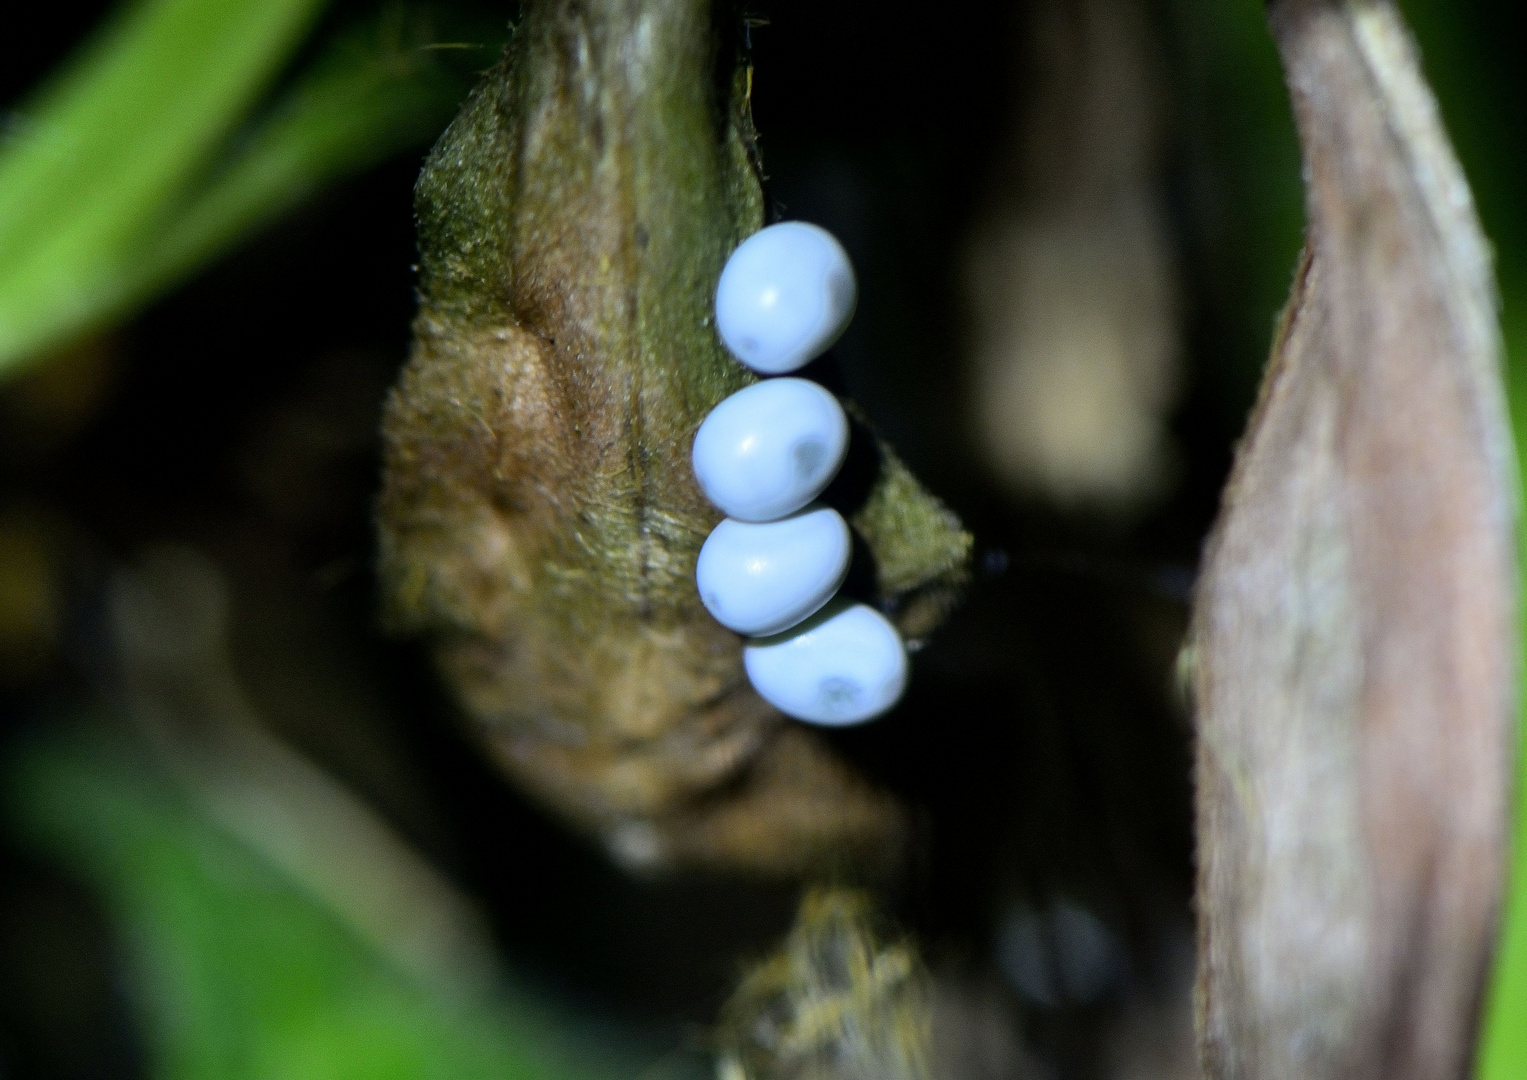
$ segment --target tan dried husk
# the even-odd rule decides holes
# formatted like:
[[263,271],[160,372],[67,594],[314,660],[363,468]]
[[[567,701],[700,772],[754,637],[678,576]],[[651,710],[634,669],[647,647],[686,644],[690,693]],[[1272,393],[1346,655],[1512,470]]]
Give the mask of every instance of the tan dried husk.
[[1309,224],[1306,252],[1208,552],[1195,613],[1193,649],[1198,717],[1199,1011],[1205,1073],[1213,1078],[1466,1077],[1504,882],[1516,668],[1513,451],[1503,403],[1500,344],[1489,250],[1403,23],[1390,3],[1370,0],[1280,0],[1270,12],[1292,94],[1306,165]]
[[802,901],[795,925],[777,953],[751,969],[723,1010],[719,1031],[718,1080],[928,1080],[927,1054],[931,1036],[931,982],[916,951],[909,941],[888,941],[876,921],[873,904],[864,893],[823,887],[810,891]]
[[[529,3],[502,62],[489,73],[431,154],[417,187],[422,296],[413,356],[385,411],[385,479],[378,510],[381,573],[391,625],[431,636],[439,665],[503,770],[523,788],[639,868],[687,862],[784,874],[829,864],[894,862],[904,824],[901,809],[752,693],[741,670],[741,639],[712,621],[699,602],[692,575],[698,548],[720,517],[696,489],[688,459],[693,433],[710,408],[753,378],[723,351],[709,319],[714,286],[728,252],[763,222],[762,199],[748,107],[749,71],[706,0],[542,0]],[[910,636],[926,634],[947,610],[964,579],[970,537],[881,444],[876,478],[857,505],[844,508],[874,557],[880,598]]]
[[1180,286],[1162,177],[1167,142],[1164,79],[1148,4],[1138,0],[1026,0],[1022,8],[1021,88],[1015,130],[1004,136],[992,189],[970,226],[964,276],[971,317],[972,374],[968,413],[982,460],[1003,486],[1069,507],[1116,513],[1139,512],[1169,491],[1177,462],[1167,426],[1181,387]]

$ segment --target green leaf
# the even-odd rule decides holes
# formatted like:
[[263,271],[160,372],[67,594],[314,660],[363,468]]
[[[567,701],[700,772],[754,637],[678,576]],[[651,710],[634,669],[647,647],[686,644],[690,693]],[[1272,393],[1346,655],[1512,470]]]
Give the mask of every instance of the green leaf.
[[126,952],[130,983],[143,1023],[155,1076],[167,1080],[518,1080],[565,1080],[634,1073],[597,1048],[598,1042],[522,990],[485,996],[422,984],[379,955],[346,921],[244,844],[203,817],[196,803],[122,740],[93,737],[36,744],[10,764],[10,818],[27,840],[80,875],[102,895]]
[[302,39],[324,0],[140,0],[117,16],[23,112],[23,127],[0,153],[0,250],[7,254],[0,272],[0,367],[7,366],[90,321],[103,292],[110,293],[132,257],[132,242],[206,162]]
[[0,372],[133,312],[324,188],[411,146],[425,144],[442,128],[470,82],[446,57],[460,53],[433,49],[430,21],[419,10],[395,6],[333,43],[275,104],[250,123],[259,96],[299,45],[324,0],[144,0],[116,20],[25,110],[21,134],[0,147]]
[[220,255],[327,188],[413,146],[427,144],[447,122],[471,83],[429,46],[429,24],[396,7],[374,22],[338,40],[242,141],[231,157],[163,227],[144,239],[142,254],[123,270],[115,296],[101,299],[101,317],[123,314],[179,283]]
[[[1483,1019],[1477,1075],[1483,1080],[1515,1080],[1527,1074],[1527,797],[1523,797],[1527,778],[1527,740],[1520,735],[1527,723],[1527,695],[1523,696],[1518,722],[1516,810],[1514,824],[1514,857],[1503,916],[1499,948]],[[1527,371],[1523,371],[1523,359],[1527,357],[1527,278],[1502,276],[1503,330],[1508,358],[1508,391],[1517,446],[1519,475],[1527,475]],[[1518,574],[1527,564],[1527,531],[1519,530]],[[1527,608],[1522,613],[1522,639],[1527,642]]]

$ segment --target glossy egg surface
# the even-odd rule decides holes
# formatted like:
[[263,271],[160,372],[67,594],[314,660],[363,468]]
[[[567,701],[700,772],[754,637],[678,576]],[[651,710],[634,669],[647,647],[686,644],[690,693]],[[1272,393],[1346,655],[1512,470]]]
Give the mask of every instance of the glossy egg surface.
[[725,346],[745,365],[765,375],[793,372],[825,351],[836,341],[852,318],[857,299],[857,283],[848,255],[828,231],[805,222],[784,222],[764,228],[747,239],[733,252],[722,272],[716,295],[716,325]]
[[851,554],[849,526],[835,510],[817,504],[777,521],[753,524],[727,518],[714,530],[701,549],[695,573],[702,602],[718,621],[736,632],[756,636],[773,635],[796,625],[821,608],[838,591],[848,570]]
[[894,706],[905,689],[909,664],[899,633],[883,616],[870,607],[838,598],[796,629],[750,643],[744,650],[744,664],[751,683],[761,696],[788,715],[804,721],[829,726],[851,725],[873,719]]
[[726,398],[708,415],[696,433],[692,454],[694,473],[706,497],[729,517],[745,522],[771,521],[795,512],[820,495],[835,475],[848,448],[849,427],[842,407],[831,393],[815,383],[796,378],[781,378],[759,382]]

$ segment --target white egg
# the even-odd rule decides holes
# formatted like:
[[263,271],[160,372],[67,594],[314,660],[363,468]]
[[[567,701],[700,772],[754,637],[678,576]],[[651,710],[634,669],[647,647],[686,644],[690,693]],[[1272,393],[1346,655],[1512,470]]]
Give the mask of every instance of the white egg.
[[849,427],[843,409],[831,393],[815,383],[794,377],[760,381],[724,399],[706,418],[696,433],[692,454],[694,473],[706,497],[728,516],[746,522],[770,521],[788,515],[816,498],[834,477],[848,448]]
[[752,685],[766,700],[785,713],[803,721],[830,726],[850,725],[870,720],[891,708],[900,698],[907,682],[908,660],[900,635],[887,619],[868,606],[838,598],[800,626],[786,633],[749,643],[744,650],[745,669]]
[[848,571],[852,544],[847,524],[835,510],[817,504],[780,520],[766,523],[749,523],[728,519],[719,524],[702,547],[697,563],[696,579],[703,604],[720,623],[737,632],[757,636],[776,634],[797,624],[821,608],[836,593]]
[[838,339],[852,318],[857,298],[857,284],[847,253],[832,235],[820,227],[802,222],[785,222],[767,227],[749,237],[732,253],[721,274],[716,297],[716,324],[724,344],[743,364],[766,375],[793,372],[825,351]]

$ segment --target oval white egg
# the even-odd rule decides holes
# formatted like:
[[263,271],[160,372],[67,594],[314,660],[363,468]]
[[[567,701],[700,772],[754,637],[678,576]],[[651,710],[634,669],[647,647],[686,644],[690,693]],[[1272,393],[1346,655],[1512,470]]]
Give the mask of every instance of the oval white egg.
[[717,620],[734,631],[753,636],[773,635],[794,626],[820,609],[836,593],[848,571],[852,544],[847,524],[835,510],[817,504],[773,523],[747,523],[728,518],[716,527],[701,549],[695,575],[702,602]]
[[759,382],[724,399],[706,418],[696,433],[692,454],[694,473],[706,497],[728,516],[744,522],[772,521],[794,512],[816,498],[827,487],[841,465],[848,446],[849,428],[843,409],[833,394],[816,384],[796,377]]
[[851,725],[873,719],[891,708],[900,698],[907,682],[908,658],[899,634],[887,619],[868,606],[838,598],[800,626],[783,634],[749,643],[744,650],[744,664],[750,682],[762,697],[786,714],[807,722],[829,726]]
[[722,271],[716,295],[716,324],[724,344],[743,364],[766,375],[793,372],[825,351],[837,340],[851,320],[857,300],[857,282],[848,256],[836,239],[823,228],[803,222],[785,222],[767,227],[749,237],[733,252]]

